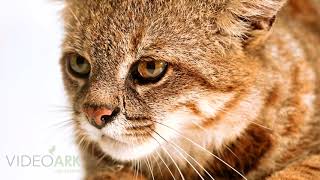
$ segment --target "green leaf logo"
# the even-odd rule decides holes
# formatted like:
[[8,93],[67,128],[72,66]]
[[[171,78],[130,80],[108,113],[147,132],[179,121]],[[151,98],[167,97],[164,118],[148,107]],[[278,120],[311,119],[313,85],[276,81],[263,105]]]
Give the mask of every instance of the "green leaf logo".
[[50,154],[54,155],[54,152],[56,149],[55,145],[53,146],[48,150]]

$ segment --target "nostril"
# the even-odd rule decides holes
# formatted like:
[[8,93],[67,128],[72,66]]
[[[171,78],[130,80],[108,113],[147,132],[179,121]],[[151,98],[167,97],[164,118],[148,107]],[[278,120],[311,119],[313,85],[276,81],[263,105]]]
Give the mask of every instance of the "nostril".
[[120,107],[119,109],[118,107],[114,109],[110,115],[102,115],[100,118],[101,122],[103,122],[103,124],[106,124],[111,121],[113,117],[115,117],[120,111]]
[[103,123],[105,124],[109,121],[111,116],[106,115],[102,115],[104,116],[100,116],[102,117],[100,118]]
[[99,129],[103,128],[105,125],[113,120],[115,116],[117,116],[120,111],[120,108],[118,107],[114,108],[113,110],[102,106],[98,107],[85,107],[84,110],[83,110],[86,115],[88,119],[91,124]]

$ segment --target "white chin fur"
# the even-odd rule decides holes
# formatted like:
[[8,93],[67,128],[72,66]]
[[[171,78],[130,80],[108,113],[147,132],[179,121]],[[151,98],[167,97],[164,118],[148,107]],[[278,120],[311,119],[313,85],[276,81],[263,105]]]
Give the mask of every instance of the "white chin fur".
[[141,159],[145,158],[147,156],[156,150],[159,146],[157,142],[152,139],[146,141],[145,143],[141,144],[136,144],[132,145],[126,144],[109,138],[105,138],[101,141],[99,141],[99,144],[102,150],[113,158],[122,161],[127,161]]
[[[88,134],[90,139],[93,141],[98,143],[102,150],[113,158],[122,161],[128,161],[132,160],[141,159],[147,156],[153,152],[159,147],[159,143],[158,142],[162,143],[161,139],[157,139],[157,141],[151,137],[142,144],[138,144],[136,143],[132,144],[126,143],[116,140],[116,138],[106,135],[109,133],[104,133],[100,130],[97,129],[84,120],[81,124],[82,129]],[[105,134],[105,136],[102,139],[102,134]],[[107,131],[106,128],[105,131]]]

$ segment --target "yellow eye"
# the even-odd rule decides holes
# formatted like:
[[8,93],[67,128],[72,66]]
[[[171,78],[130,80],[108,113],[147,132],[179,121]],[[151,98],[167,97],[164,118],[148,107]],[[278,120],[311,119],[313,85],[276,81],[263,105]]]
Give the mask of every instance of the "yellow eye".
[[142,61],[137,64],[136,73],[134,73],[134,78],[138,80],[141,83],[150,83],[159,81],[163,76],[165,73],[167,69],[168,63],[164,61],[158,61],[152,60],[154,61]]
[[79,77],[84,77],[88,76],[91,70],[91,68],[90,64],[84,57],[74,54],[75,55],[70,55],[68,60],[69,68],[72,74]]
[[160,61],[152,61],[148,62],[147,61],[143,62],[140,62],[138,65],[138,71],[140,75],[144,78],[155,78],[159,76],[165,70],[166,66],[166,62]]

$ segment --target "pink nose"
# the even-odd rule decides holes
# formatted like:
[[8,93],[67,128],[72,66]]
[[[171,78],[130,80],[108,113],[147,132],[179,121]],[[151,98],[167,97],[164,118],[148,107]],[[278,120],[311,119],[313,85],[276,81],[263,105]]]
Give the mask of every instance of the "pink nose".
[[104,107],[97,108],[87,107],[88,108],[84,108],[83,111],[84,112],[91,123],[95,123],[92,125],[94,125],[99,128],[102,128],[111,118],[113,112],[114,111]]

